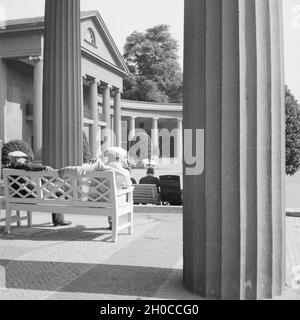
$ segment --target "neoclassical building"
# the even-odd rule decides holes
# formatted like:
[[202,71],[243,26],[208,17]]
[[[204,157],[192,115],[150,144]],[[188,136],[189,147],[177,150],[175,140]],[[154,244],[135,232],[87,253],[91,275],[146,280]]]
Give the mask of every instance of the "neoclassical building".
[[[176,104],[160,104],[131,101],[121,99],[123,88],[123,79],[129,72],[124,60],[98,11],[81,12],[81,49],[82,83],[83,128],[89,140],[92,158],[103,141],[103,129],[111,129],[115,134],[108,143],[129,148],[128,135],[138,129],[144,129],[151,137],[152,143],[157,146],[162,144],[157,133],[157,129],[168,129],[171,133],[173,129],[182,129],[182,105]],[[37,158],[41,159],[42,140],[43,68],[44,40],[44,17],[5,21],[4,28],[0,29],[0,140],[6,142],[12,139],[22,139],[31,145]],[[171,141],[170,153],[171,157],[180,157],[182,150],[182,140],[180,134]]]

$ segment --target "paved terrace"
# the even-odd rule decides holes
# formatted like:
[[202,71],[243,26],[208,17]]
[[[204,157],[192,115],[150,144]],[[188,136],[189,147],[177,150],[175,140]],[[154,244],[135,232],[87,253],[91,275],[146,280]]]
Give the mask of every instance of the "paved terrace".
[[[39,214],[34,214],[34,225],[31,229],[26,227],[12,228],[12,234],[4,235],[4,225],[0,225],[0,288],[0,300],[7,300],[41,300],[75,300],[80,299],[99,300],[172,299],[195,300],[201,298],[188,292],[182,285],[182,214],[150,213],[135,213],[135,229],[133,237],[122,233],[117,243],[110,242],[110,233],[107,229],[107,220],[102,217],[98,218],[86,216],[67,216],[73,221],[73,227],[54,228],[50,223],[51,215]],[[287,217],[287,271],[289,283],[291,278],[291,265],[300,265],[300,219],[295,217]],[[300,290],[295,292],[287,298],[300,299]]]
[[[110,233],[107,229],[107,219],[102,217],[98,218],[85,216],[67,216],[74,222],[72,227],[53,228],[49,222],[52,215],[34,214],[34,227],[13,228],[11,235],[5,235],[3,223],[0,227],[0,246],[1,284],[7,287],[0,290],[0,299],[101,299],[120,299],[124,300],[139,299],[178,299],[182,297],[190,300],[199,298],[189,293],[181,286],[182,254],[182,214],[135,214],[135,228],[133,237],[122,233],[117,243],[110,243]],[[4,279],[4,268],[6,272]]]
[[[143,213],[135,213],[134,220],[134,235],[121,234],[117,243],[110,242],[110,233],[107,229],[107,219],[103,217],[96,217],[72,215],[65,216],[74,223],[71,227],[52,228],[51,214],[33,214],[33,228],[23,227],[19,228],[13,227],[10,235],[4,235],[4,223],[0,224],[0,300],[32,299],[55,300],[68,299],[110,300],[119,299],[124,300],[147,299],[202,299],[188,292],[182,285],[182,213],[170,210],[164,213],[144,208]],[[300,217],[286,217],[287,237],[287,279],[291,287],[292,266],[300,266]],[[287,207],[300,207],[298,192],[300,188],[300,173],[291,178],[287,178]],[[180,167],[170,173],[168,168],[158,167],[156,175],[173,173],[180,174]],[[293,299],[300,299],[300,290],[296,291],[289,290],[286,298]],[[138,179],[144,174],[144,170],[137,170],[132,173]],[[1,217],[5,216],[2,210]]]

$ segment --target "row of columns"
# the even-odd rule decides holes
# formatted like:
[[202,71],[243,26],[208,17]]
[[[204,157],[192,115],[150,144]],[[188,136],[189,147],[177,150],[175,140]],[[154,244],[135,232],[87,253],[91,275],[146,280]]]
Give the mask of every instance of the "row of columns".
[[[42,122],[43,113],[42,115],[43,95],[43,61],[42,57],[39,56],[35,57],[29,57],[29,60],[33,62],[34,71],[33,82],[33,149],[36,159],[41,159],[42,155],[41,153],[42,149]],[[91,156],[96,157],[98,148],[101,143],[101,130],[99,124],[98,99],[98,82],[94,79],[89,82],[90,86],[90,100],[92,112],[92,117],[93,123],[91,127],[90,141],[91,149]],[[103,107],[105,118],[107,134],[104,132],[108,146],[114,143],[110,134],[111,126],[110,122],[111,110],[111,93],[112,87],[106,84],[103,88]],[[120,119],[121,103],[121,95],[120,90],[115,90],[115,112],[114,119]],[[115,142],[115,146],[121,146],[121,121],[114,120],[114,128],[117,138]]]
[[[90,137],[91,155],[92,159],[97,157],[97,152],[101,144],[101,135],[103,135],[103,138],[106,142],[107,146],[113,146],[121,147],[121,92],[119,88],[114,88],[107,84],[106,84],[100,88],[103,90],[103,108],[105,119],[106,127],[102,131],[99,123],[98,96],[98,81],[94,79],[90,81],[90,102],[92,110],[92,118],[93,122]],[[114,123],[113,128],[111,128],[111,93],[112,89],[114,93]],[[115,134],[115,140],[111,135],[112,129]]]
[[[111,91],[113,90],[112,86],[106,84],[101,86],[103,98],[103,110],[105,117],[106,128],[102,131],[99,122],[98,99],[98,86],[99,82],[95,79],[89,80],[89,90],[93,124],[91,126],[90,136],[91,156],[93,158],[97,157],[97,152],[101,143],[101,134],[103,134],[103,139],[105,139],[108,146],[114,145],[121,147],[122,138],[121,137],[121,93],[119,89],[114,89],[114,115],[113,128],[111,128],[111,123],[110,119],[111,115]],[[42,140],[42,95],[43,89],[42,85],[43,81],[43,58],[38,56],[39,57],[30,57],[29,60],[33,62],[34,67],[33,90],[33,150],[36,158],[41,160]],[[159,118],[152,118],[152,134],[151,138],[154,149],[159,149],[159,137],[158,122]],[[176,157],[181,158],[182,152],[182,120],[177,118],[177,128],[179,133],[176,138]],[[136,118],[132,116],[129,121],[129,141],[133,139],[135,135],[136,126],[135,124]],[[111,129],[114,129],[115,135],[115,141],[112,141],[114,137],[111,137]]]
[[[182,158],[183,156],[183,136],[182,119],[177,119],[176,131],[175,142],[176,140],[175,151],[175,157],[178,158]],[[152,118],[151,139],[152,146],[154,150],[156,150],[157,153],[159,149],[159,126],[158,124],[159,118]],[[129,130],[128,141],[133,141],[134,138],[136,134],[136,117],[131,117],[129,120]]]

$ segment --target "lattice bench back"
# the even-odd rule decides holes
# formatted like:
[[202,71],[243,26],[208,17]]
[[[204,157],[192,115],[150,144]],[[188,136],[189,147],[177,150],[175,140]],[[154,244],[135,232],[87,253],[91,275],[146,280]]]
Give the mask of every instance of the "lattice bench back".
[[51,204],[76,206],[91,207],[97,207],[110,208],[116,205],[116,189],[115,176],[113,171],[101,171],[81,177],[69,177],[63,180],[58,176],[57,171],[45,172],[29,172],[18,170],[4,169],[4,176],[5,197],[7,202],[30,204]]

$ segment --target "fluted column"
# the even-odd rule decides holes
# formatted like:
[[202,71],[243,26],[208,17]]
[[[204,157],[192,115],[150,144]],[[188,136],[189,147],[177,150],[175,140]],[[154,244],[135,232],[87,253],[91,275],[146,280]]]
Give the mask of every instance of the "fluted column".
[[34,62],[34,68],[33,91],[33,149],[36,159],[42,159],[42,127],[43,121],[42,117],[43,105],[43,62],[42,57],[35,57],[30,59]]
[[90,141],[91,149],[91,157],[95,159],[97,155],[97,151],[99,147],[99,119],[98,104],[97,97],[98,99],[97,84],[96,80],[92,80],[90,84],[90,100],[92,111],[92,116],[93,120],[91,138],[91,143]]
[[80,165],[82,162],[82,117],[81,94],[81,55],[80,32],[80,0],[75,0],[71,1],[67,0],[46,0],[45,13],[45,40],[44,73],[43,130],[45,134],[43,136],[43,163],[57,168],[68,165]]
[[[191,170],[190,165],[185,164],[184,189],[184,283],[191,290],[204,296],[225,299],[263,299],[282,294],[284,286],[285,266],[284,259],[285,237],[284,168],[284,96],[282,38],[282,0],[249,1],[245,0],[185,0],[184,124],[185,133],[184,150],[185,158],[199,148],[199,152],[204,148],[204,171]],[[197,141],[195,131],[204,130],[205,142]],[[193,141],[188,140],[187,129],[193,129]]]
[[115,145],[116,147],[120,147],[122,146],[121,133],[121,93],[119,89],[116,89],[115,91],[114,104],[114,123],[115,141]]
[[107,141],[106,142],[107,147],[110,147],[111,145],[111,107],[110,102],[111,104],[110,96],[111,88],[107,83],[103,88],[103,107],[105,118],[106,126],[104,130],[102,131],[103,139]]

